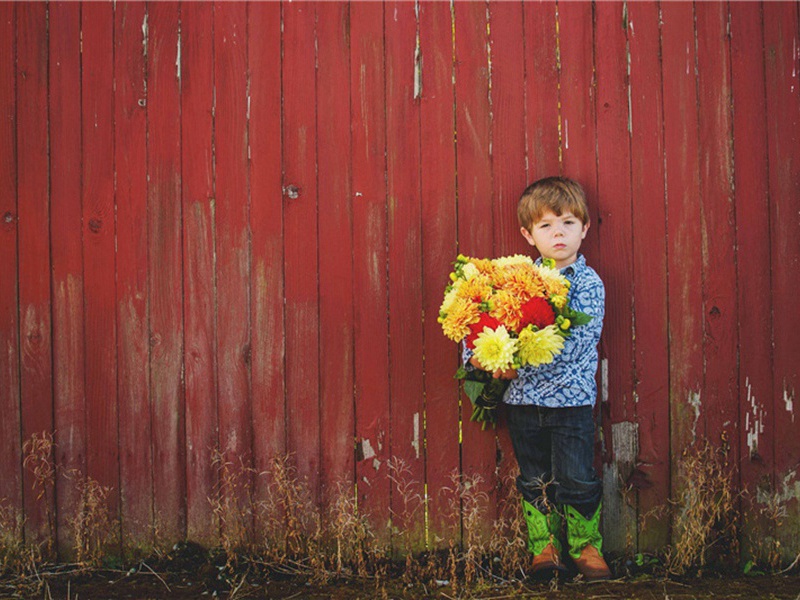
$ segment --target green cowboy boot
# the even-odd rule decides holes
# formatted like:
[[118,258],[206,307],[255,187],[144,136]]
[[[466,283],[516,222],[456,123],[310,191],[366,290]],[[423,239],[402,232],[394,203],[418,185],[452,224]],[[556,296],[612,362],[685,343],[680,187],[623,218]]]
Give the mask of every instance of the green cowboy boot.
[[560,559],[561,544],[558,538],[561,532],[562,524],[561,514],[554,510],[545,515],[530,503],[523,499],[522,506],[528,531],[527,550],[534,555],[532,570],[534,574],[545,571],[566,570]]
[[574,507],[567,505],[565,511],[567,522],[567,539],[569,547],[569,554],[573,559],[580,573],[589,581],[611,578],[611,572],[602,555],[602,537],[599,531],[599,527],[601,511],[601,505],[599,505],[591,519],[587,519]]

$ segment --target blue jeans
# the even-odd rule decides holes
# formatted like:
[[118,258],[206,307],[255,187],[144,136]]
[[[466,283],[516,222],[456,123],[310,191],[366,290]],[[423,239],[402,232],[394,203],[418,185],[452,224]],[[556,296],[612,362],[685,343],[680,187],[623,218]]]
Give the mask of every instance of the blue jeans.
[[549,512],[549,507],[566,504],[571,505],[588,518],[592,516],[600,502],[602,494],[602,485],[593,467],[595,427],[592,406],[551,408],[528,405],[506,405],[506,412],[510,436],[520,471],[516,484],[524,499],[544,512]]

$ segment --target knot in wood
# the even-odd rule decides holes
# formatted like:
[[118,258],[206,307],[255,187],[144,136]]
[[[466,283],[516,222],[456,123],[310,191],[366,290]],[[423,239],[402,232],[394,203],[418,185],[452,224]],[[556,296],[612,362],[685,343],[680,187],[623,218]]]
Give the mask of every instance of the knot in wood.
[[102,226],[102,220],[98,218],[92,218],[89,222],[89,228],[93,233],[97,233],[101,230]]
[[8,211],[4,213],[3,218],[4,223],[11,224],[14,220],[14,216],[12,212]]

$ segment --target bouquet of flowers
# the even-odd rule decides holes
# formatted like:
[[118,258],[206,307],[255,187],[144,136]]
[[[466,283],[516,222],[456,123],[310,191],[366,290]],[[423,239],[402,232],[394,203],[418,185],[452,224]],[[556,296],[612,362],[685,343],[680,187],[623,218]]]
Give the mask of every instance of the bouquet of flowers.
[[508,380],[492,377],[494,372],[548,364],[562,351],[565,341],[573,328],[589,322],[593,317],[570,308],[567,301],[570,283],[556,268],[553,260],[545,258],[539,266],[529,256],[517,255],[492,259],[479,259],[458,255],[440,309],[438,319],[446,336],[456,342],[466,344],[485,370],[468,371],[461,367],[455,377],[465,380],[465,390],[473,405],[471,421],[496,423],[496,409],[508,385]]

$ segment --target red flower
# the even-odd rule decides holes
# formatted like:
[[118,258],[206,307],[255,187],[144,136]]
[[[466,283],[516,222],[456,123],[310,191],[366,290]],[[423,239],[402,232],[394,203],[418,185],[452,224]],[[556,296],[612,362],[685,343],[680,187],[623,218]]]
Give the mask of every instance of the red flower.
[[539,297],[533,297],[521,307],[522,316],[519,326],[519,331],[531,324],[540,329],[555,323],[556,316],[554,311],[546,299]]
[[479,321],[470,325],[469,326],[470,332],[465,338],[468,349],[474,349],[474,342],[478,336],[484,329],[484,327],[488,327],[493,330],[500,326],[500,322],[495,318],[486,313],[481,313]]

